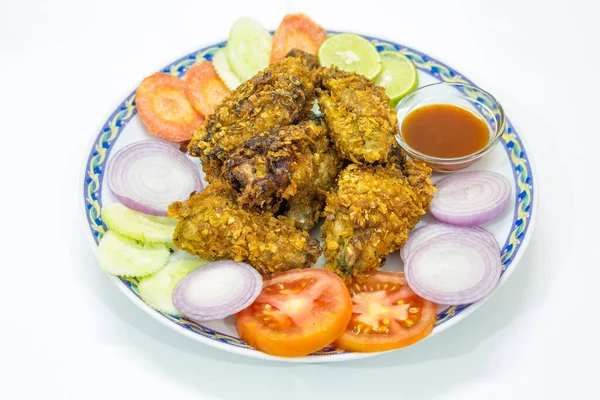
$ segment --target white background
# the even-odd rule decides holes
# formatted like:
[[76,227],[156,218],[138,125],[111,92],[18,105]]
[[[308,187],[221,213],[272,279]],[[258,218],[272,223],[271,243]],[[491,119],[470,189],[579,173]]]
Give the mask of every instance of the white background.
[[[598,41],[600,34],[594,2],[511,1],[493,2],[457,1],[328,2],[324,1],[244,2],[106,1],[0,1],[0,194],[2,258],[0,262],[0,399],[255,399],[387,398],[422,399],[536,399],[551,396],[584,399],[596,398],[599,317],[595,301],[600,281],[598,254],[598,150]],[[531,242],[517,270],[493,298],[469,318],[444,333],[402,351],[342,364],[294,365],[252,360],[218,351],[181,336],[152,319],[125,298],[97,267],[85,229],[81,190],[84,166],[91,142],[114,107],[149,74],[181,56],[227,36],[229,27],[239,16],[251,16],[273,30],[286,12],[304,11],[326,28],[369,33],[414,47],[445,62],[494,94],[502,103],[533,155],[540,189],[537,225]]]

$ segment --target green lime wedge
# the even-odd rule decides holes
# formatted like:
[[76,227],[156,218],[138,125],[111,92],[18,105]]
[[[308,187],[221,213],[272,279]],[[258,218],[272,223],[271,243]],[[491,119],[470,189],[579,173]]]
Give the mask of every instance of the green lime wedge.
[[386,50],[380,53],[382,66],[381,71],[375,80],[375,84],[384,87],[388,96],[391,100],[391,106],[395,107],[400,100],[406,95],[418,87],[418,75],[415,65],[404,55],[398,52]]
[[327,67],[334,65],[343,70],[361,74],[372,80],[381,71],[381,59],[377,50],[367,39],[355,34],[339,34],[330,37],[322,43],[318,53],[319,61],[322,66]]

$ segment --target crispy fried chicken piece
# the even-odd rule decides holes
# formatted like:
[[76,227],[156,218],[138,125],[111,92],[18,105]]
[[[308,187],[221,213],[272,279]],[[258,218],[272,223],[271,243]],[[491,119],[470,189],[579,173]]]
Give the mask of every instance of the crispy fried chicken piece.
[[[309,230],[317,223],[325,206],[326,196],[329,190],[334,187],[338,175],[341,169],[343,164],[336,150],[331,146],[327,135],[323,135],[315,142],[317,150],[313,152],[312,161],[312,173],[308,180],[303,181],[299,180],[298,190],[295,195],[288,199],[284,214],[295,222],[296,226],[300,229]],[[325,125],[324,120],[321,124]]]
[[308,185],[305,185],[300,192],[287,201],[287,208],[284,214],[295,222],[296,227],[307,231],[313,228],[317,223],[322,215],[325,206],[327,193],[335,184],[337,176],[342,167],[342,161],[338,156],[337,152],[333,148],[329,148],[326,152],[319,154],[315,160],[317,177]]
[[320,66],[317,57],[299,49],[294,48],[287,53],[285,57],[293,57],[297,58],[311,71]]
[[172,203],[169,208],[169,216],[179,219],[175,231],[173,241],[177,247],[188,252],[210,260],[228,259],[247,262],[263,275],[291,269],[311,267],[315,263],[321,252],[318,240],[311,238],[308,233],[295,228],[293,221],[284,216],[275,217],[270,213],[258,213],[241,208],[237,202],[235,192],[225,183],[217,180],[209,184],[203,192],[192,195],[187,201]]
[[393,165],[400,169],[404,171],[406,161],[406,156],[404,152],[400,146],[397,141],[394,140],[394,142],[391,147],[390,152],[386,160],[380,164],[386,166]]
[[190,155],[200,157],[207,180],[210,182],[219,176],[222,165],[237,148],[258,133],[271,128],[291,125],[308,118],[314,101],[314,87],[310,70],[316,62],[315,57],[306,53],[295,51],[288,57],[279,62],[268,67],[230,93],[198,129],[194,134],[188,148]]
[[254,136],[235,150],[225,164],[223,171],[223,175],[239,195],[238,202],[243,206],[274,212],[278,211],[282,202],[308,190],[313,187],[318,171],[320,154],[328,150],[329,146],[325,123],[321,118],[315,117],[298,125],[273,128]]
[[428,211],[431,202],[436,191],[430,180],[432,169],[425,164],[424,163],[411,160],[409,160],[404,163],[403,171],[410,185],[414,190],[421,205],[425,211]]
[[405,177],[400,169],[392,162],[387,165],[363,166],[351,164],[339,175],[337,189],[328,195],[325,210],[326,219],[322,231],[327,269],[333,270],[345,279],[360,278],[369,272],[382,266],[387,256],[391,253],[400,249],[407,239],[409,233],[424,215],[434,189],[429,179],[432,170],[421,164],[406,160],[405,169],[409,176]]
[[382,162],[386,160],[395,140],[394,136],[397,130],[397,118],[395,112],[390,107],[390,100],[383,87],[377,86],[363,75],[343,71],[335,67],[317,69],[314,74],[317,82],[319,107],[326,117],[332,141],[342,157],[359,164]]

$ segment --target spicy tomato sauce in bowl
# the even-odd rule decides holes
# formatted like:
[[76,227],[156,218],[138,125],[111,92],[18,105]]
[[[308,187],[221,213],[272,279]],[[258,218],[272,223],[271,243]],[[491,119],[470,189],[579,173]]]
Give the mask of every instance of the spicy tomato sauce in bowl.
[[498,142],[506,127],[504,112],[499,102],[489,93],[477,87],[468,84],[442,82],[422,87],[402,99],[396,107],[399,132],[397,140],[406,153],[413,158],[425,162],[435,170],[441,172],[451,172],[468,167],[493,149]]

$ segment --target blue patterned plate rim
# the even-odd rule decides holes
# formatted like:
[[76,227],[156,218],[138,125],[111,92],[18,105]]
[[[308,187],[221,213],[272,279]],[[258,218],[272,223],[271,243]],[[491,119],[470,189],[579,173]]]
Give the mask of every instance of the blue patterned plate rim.
[[[525,149],[522,138],[518,134],[510,120],[506,117],[507,127],[500,142],[505,150],[513,171],[516,192],[515,209],[510,232],[502,248],[502,260],[503,268],[501,280],[496,290],[503,284],[515,268],[511,266],[516,264],[521,257],[530,239],[536,215],[537,203],[537,182],[531,163],[531,156]],[[106,121],[95,139],[87,161],[83,186],[83,195],[87,222],[96,248],[106,228],[100,216],[103,174],[111,149],[128,122],[136,115],[135,104],[135,90],[118,107]],[[258,358],[283,360],[255,350],[236,337],[221,333],[188,320],[153,310],[142,301],[137,290],[137,279],[110,277],[121,291],[147,313],[160,322],[185,335],[209,345],[235,353]],[[398,51],[410,58],[419,70],[443,82],[475,84],[458,72],[438,60],[407,46],[365,35],[360,35],[371,41],[379,51],[390,50]],[[212,60],[212,56],[217,49],[226,46],[226,40],[204,48],[178,59],[159,71],[182,77],[190,66],[201,60]],[[450,307],[438,315],[435,328],[430,337],[448,328],[474,311],[492,295],[476,303]],[[368,357],[378,353],[349,353],[329,347],[305,357],[290,359],[301,362],[338,361]],[[330,35],[340,33],[335,31],[327,31]]]

